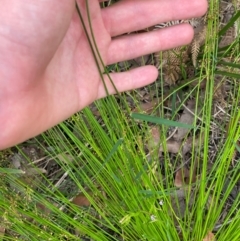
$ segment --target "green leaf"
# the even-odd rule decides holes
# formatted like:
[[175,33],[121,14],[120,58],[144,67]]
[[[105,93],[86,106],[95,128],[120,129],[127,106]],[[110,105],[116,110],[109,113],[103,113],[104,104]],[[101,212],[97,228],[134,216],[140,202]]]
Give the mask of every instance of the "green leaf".
[[[105,166],[109,161],[114,154],[117,150],[120,145],[122,144],[123,140],[123,138],[120,138],[117,142],[113,147],[109,154],[107,155],[106,159],[105,159],[103,164],[102,165],[102,166],[96,174],[95,178],[101,171],[102,171]],[[116,175],[114,178],[116,179]],[[118,181],[120,182],[119,179]]]
[[169,126],[179,127],[182,128],[193,129],[194,127],[194,126],[179,122],[174,121],[161,118],[154,116],[147,115],[138,113],[132,113],[131,116],[132,118],[141,120],[153,123],[158,124]]
[[239,147],[236,143],[235,145],[237,150],[240,154],[240,145]]
[[122,144],[123,140],[123,138],[122,138],[118,140],[116,144],[115,144],[110,152],[106,158],[104,162],[104,164],[107,163],[117,150],[120,145]]
[[240,74],[234,73],[223,71],[216,71],[215,74],[217,74],[229,77],[240,79]]
[[237,12],[224,27],[220,30],[218,34],[219,36],[220,37],[224,35],[228,30],[229,28],[233,26],[235,22],[240,16],[240,11],[237,11]]
[[240,70],[240,64],[233,63],[229,62],[221,61],[217,63],[225,66],[229,66],[235,68],[239,68]]
[[0,168],[0,173],[9,174],[24,174],[26,173],[22,170],[17,169],[5,168]]

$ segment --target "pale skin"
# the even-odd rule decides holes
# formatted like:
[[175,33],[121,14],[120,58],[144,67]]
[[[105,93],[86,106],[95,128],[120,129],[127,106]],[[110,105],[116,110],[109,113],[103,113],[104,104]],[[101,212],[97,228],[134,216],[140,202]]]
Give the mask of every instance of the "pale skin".
[[[0,149],[4,149],[24,141],[41,133],[69,117],[73,114],[87,106],[95,100],[106,96],[105,91],[90,48],[77,13],[74,0],[43,0],[39,1],[23,0],[1,1],[0,21]],[[203,15],[207,9],[207,0],[123,0],[111,7],[100,9],[99,0],[89,0],[90,14],[95,37],[103,60],[106,65],[134,58],[142,55],[183,45],[190,43],[193,37],[193,30],[191,26],[185,24],[151,32],[121,36],[122,34],[145,28],[166,21],[191,18]],[[141,87],[155,81],[158,75],[157,69],[153,66],[145,66],[127,72],[110,74],[119,92]],[[85,23],[88,23],[85,0],[77,0],[78,4]],[[110,94],[115,94],[114,90],[108,79],[105,77]]]

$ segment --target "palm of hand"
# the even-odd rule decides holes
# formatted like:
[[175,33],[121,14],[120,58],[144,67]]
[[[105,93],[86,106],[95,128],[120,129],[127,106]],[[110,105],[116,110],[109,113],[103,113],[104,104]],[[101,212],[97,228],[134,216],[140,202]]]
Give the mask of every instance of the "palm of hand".
[[[0,125],[3,131],[0,131],[0,149],[20,142],[34,136],[65,119],[86,106],[96,99],[101,98],[106,94],[91,50],[75,7],[75,0],[53,1],[39,1],[33,4],[15,0],[16,8],[12,8],[11,4],[5,3],[6,14],[0,13],[2,24],[0,28],[0,78]],[[112,41],[112,38],[132,30],[136,30],[147,27],[159,22],[172,19],[171,11],[163,17],[151,17],[151,11],[161,4],[159,0],[143,1],[123,1],[112,8],[100,9],[98,1],[90,0],[90,16],[95,38],[102,58],[105,64],[110,64],[162,49],[175,47],[189,42],[192,37],[192,29],[188,26],[181,26],[160,32],[156,31],[147,35],[123,37]],[[112,74],[113,80],[119,91],[135,88],[145,85],[155,80],[157,76],[157,70],[151,66],[146,66],[126,73]],[[206,9],[205,0],[195,0],[190,3],[186,0],[177,0],[192,8],[198,9],[189,16],[187,8],[178,14],[177,18],[191,17],[202,14]],[[79,5],[84,22],[88,26],[88,21],[85,0],[78,0]],[[129,24],[129,20],[133,15],[142,13],[149,17],[149,22],[142,20]],[[171,9],[169,1],[162,0],[162,8]],[[107,85],[110,93],[114,93],[114,89],[106,78]],[[184,31],[184,34],[177,39],[175,37],[176,33]],[[202,4],[202,8],[195,7]]]
[[[47,38],[40,44],[39,48],[35,48],[36,44],[36,39],[28,39],[20,38],[15,49],[6,51],[7,57],[12,64],[9,68],[16,65],[16,69],[7,69],[8,75],[12,81],[12,85],[1,93],[1,119],[0,123],[3,129],[6,127],[5,132],[5,138],[10,137],[9,133],[14,133],[15,138],[26,139],[24,135],[32,128],[33,135],[37,134],[38,130],[43,128],[46,123],[51,125],[56,123],[56,119],[59,121],[63,120],[75,112],[90,104],[93,100],[98,98],[99,92],[98,90],[101,83],[96,65],[85,34],[82,27],[79,17],[75,9],[75,4],[72,0],[72,6],[68,3],[64,4],[68,7],[68,13],[64,13],[65,19],[58,19],[56,25],[46,26],[40,26],[38,37]],[[96,30],[96,38],[101,38],[101,43],[100,48],[103,59],[106,58],[106,54],[107,46],[110,42],[110,37],[104,28],[100,12],[98,5],[95,12],[96,16],[93,22],[93,26]],[[26,31],[26,35],[30,35],[31,25],[28,30],[24,21],[24,31]],[[46,49],[42,59],[37,59],[39,51],[43,51]],[[59,120],[58,113],[65,113]],[[87,23],[87,16],[85,11],[84,21]],[[64,11],[66,6],[61,6],[60,11]],[[21,132],[14,129],[22,126]],[[12,124],[10,129],[8,124],[10,121]],[[37,124],[37,132],[35,133],[36,126]],[[49,23],[53,20],[49,18]],[[10,101],[6,103],[6,98]],[[54,16],[53,12],[50,16]],[[12,32],[16,32],[15,28]],[[8,55],[11,51],[11,56]],[[54,12],[57,10],[53,8]]]

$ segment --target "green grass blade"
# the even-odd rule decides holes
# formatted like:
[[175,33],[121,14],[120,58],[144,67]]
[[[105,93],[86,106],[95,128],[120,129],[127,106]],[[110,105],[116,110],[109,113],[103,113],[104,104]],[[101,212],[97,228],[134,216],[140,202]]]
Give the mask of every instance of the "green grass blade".
[[181,128],[191,129],[196,128],[192,125],[190,125],[183,123],[174,121],[161,118],[154,116],[147,115],[138,113],[131,113],[131,117],[135,119],[139,119],[140,120],[157,124],[168,126],[180,127]]
[[230,27],[232,27],[237,20],[240,16],[240,11],[237,11],[237,12],[229,21],[219,32],[218,35],[220,37],[224,35],[225,33],[226,35],[226,33]]
[[223,71],[215,71],[215,74],[217,74],[229,77],[235,78],[239,80],[240,80],[240,74],[235,73],[231,72]]

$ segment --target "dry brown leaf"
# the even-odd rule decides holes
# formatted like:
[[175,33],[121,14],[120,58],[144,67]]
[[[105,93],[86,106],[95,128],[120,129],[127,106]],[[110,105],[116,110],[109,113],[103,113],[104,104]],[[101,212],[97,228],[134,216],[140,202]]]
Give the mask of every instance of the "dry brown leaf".
[[189,184],[189,174],[190,176],[189,170],[185,167],[184,167],[180,169],[176,172],[174,183],[174,185],[177,187],[182,187],[187,184]]
[[[43,214],[48,215],[52,212],[50,208],[45,205],[44,205],[41,203],[37,203],[36,206],[39,211]],[[57,206],[57,204],[54,205]]]
[[[187,105],[187,108],[185,108],[179,120],[179,122],[190,125],[192,125],[194,121],[194,117],[192,113],[190,113],[190,111],[194,113],[195,107],[195,101],[191,100],[190,100]],[[186,135],[189,131],[189,129],[185,128],[178,128],[178,130],[176,134],[174,135],[174,139],[177,141],[181,141]]]
[[[190,152],[192,148],[193,143],[193,139],[194,138],[190,137],[184,142],[182,152],[183,157],[184,155],[185,157],[186,153]],[[194,142],[195,144],[195,139]]]
[[159,102],[156,98],[151,101],[152,102],[142,103],[138,106],[140,107],[136,107],[134,110],[133,108],[133,112],[139,112],[139,110],[144,112],[150,114],[152,110],[156,107]]
[[0,226],[0,238],[2,241],[3,236],[4,238],[5,232],[5,228]]
[[[169,140],[168,142],[167,140],[166,146],[167,150],[165,150],[171,153],[179,153],[179,151],[181,147],[181,143],[178,142],[173,140]],[[164,150],[163,146],[161,146],[159,150],[159,152],[163,152]]]
[[86,196],[82,193],[80,194],[78,194],[72,201],[72,203],[78,206],[90,206],[91,203],[90,202]]
[[[89,207],[91,204],[88,198],[82,193],[79,194],[75,197],[73,198],[72,203],[80,207]],[[83,233],[81,229],[80,228],[76,228],[75,231],[75,235],[77,236],[82,234]],[[91,195],[92,195],[92,193],[88,193]]]
[[[188,186],[185,188],[181,188],[172,192],[170,195],[170,203],[171,207],[169,209],[169,215],[171,215],[177,223],[177,220],[179,217],[180,219],[184,217],[186,211],[186,207],[189,211],[192,207],[192,204],[193,206],[195,200],[193,192],[192,193],[191,188],[192,187]],[[188,198],[188,202],[186,202],[186,198],[189,194],[191,191],[190,198]],[[177,215],[177,218],[176,217]]]
[[183,218],[187,207],[186,204],[186,194],[184,190],[182,189],[178,190],[175,191],[175,192],[171,194],[170,199],[171,208],[169,210],[169,215],[173,216],[175,222],[177,221],[176,216],[181,219],[182,218]]
[[[166,144],[166,151],[176,154],[177,153],[182,153],[182,157],[183,156],[192,149],[193,139],[194,138],[190,137],[183,143],[182,143],[178,141],[172,140],[168,140]],[[199,139],[196,138],[194,141],[194,146],[198,147],[197,146],[199,143]],[[163,146],[161,146],[159,150],[159,152],[163,152],[165,150]],[[180,152],[181,150],[182,147],[182,152]]]
[[157,126],[154,126],[150,127],[150,138],[148,142],[148,149],[151,150],[158,146],[159,146],[160,140],[160,132],[158,127]]
[[186,153],[191,151],[193,144],[195,148],[196,148],[195,151],[199,148],[201,148],[199,144],[203,144],[204,143],[200,143],[200,136],[198,136],[193,139],[193,137],[191,136],[189,137],[188,137],[186,141],[183,144],[182,152],[182,156],[185,156]]
[[213,233],[209,231],[208,233],[203,240],[204,241],[215,241],[215,237]]

